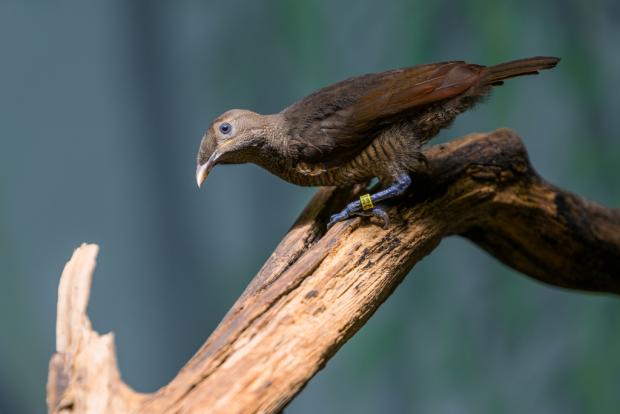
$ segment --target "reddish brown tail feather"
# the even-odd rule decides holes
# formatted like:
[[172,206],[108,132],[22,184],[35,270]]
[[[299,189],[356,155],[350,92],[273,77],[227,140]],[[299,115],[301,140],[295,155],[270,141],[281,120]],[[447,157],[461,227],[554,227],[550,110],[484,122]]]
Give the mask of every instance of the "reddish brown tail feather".
[[532,57],[508,62],[485,68],[481,78],[482,84],[501,84],[504,79],[525,75],[538,74],[538,70],[550,69],[556,66],[560,59],[555,57]]

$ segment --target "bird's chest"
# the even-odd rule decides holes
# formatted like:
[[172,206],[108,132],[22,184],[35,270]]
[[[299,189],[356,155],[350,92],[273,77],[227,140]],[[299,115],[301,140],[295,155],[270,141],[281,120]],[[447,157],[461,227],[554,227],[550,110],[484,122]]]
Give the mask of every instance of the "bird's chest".
[[345,186],[371,178],[372,174],[366,166],[358,165],[353,165],[350,160],[337,166],[327,167],[321,163],[315,163],[311,164],[300,162],[293,168],[290,181],[294,182],[295,184],[309,186]]
[[286,180],[295,184],[305,186],[344,186],[368,180],[377,175],[381,175],[382,168],[387,159],[377,156],[376,148],[371,145],[355,156],[349,159],[334,165],[328,165],[320,162],[314,163],[310,163],[301,161],[293,162],[281,169],[277,175]]
[[311,163],[291,157],[277,157],[278,162],[263,166],[279,177],[294,184],[304,186],[344,186],[367,181],[374,177],[387,178],[394,176],[400,171],[406,168],[408,161],[413,155],[418,153],[419,146],[409,132],[392,128],[380,134],[358,153],[347,159],[336,164],[317,162]]
[[319,186],[344,185],[341,179],[344,165],[333,166],[329,168],[323,163],[309,163],[301,161],[292,161],[280,166],[275,170],[271,171],[285,180],[294,184],[304,186]]

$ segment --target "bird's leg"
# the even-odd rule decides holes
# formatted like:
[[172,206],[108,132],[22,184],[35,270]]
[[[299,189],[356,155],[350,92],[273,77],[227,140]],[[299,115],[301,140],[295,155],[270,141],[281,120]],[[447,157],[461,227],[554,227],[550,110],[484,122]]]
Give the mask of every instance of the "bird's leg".
[[369,194],[362,195],[359,199],[348,204],[342,211],[331,216],[330,220],[327,226],[329,228],[335,223],[343,220],[355,215],[369,215],[381,218],[384,222],[384,227],[387,227],[389,220],[388,216],[384,209],[374,204],[390,198],[402,195],[411,184],[411,179],[408,174],[401,174],[393,184],[386,188],[371,195]]

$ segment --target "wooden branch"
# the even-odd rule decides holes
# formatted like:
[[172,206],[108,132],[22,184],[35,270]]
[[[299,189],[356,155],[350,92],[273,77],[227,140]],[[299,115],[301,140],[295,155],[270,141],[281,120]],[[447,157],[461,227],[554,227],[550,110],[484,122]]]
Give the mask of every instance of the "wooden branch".
[[47,404],[50,413],[125,413],[134,412],[142,398],[122,382],[117,366],[113,337],[111,333],[102,336],[92,330],[90,321],[86,314],[95,262],[98,251],[98,246],[84,244],[76,250],[64,269],[60,280],[57,310],[56,341],[56,351],[50,361],[47,389]]
[[420,259],[432,251],[444,236],[458,234],[467,237],[508,265],[543,282],[567,288],[604,292],[620,293],[620,211],[601,207],[546,183],[532,169],[521,141],[512,131],[500,130],[487,134],[475,134],[428,150],[429,170],[427,176],[417,177],[411,194],[390,207],[391,227],[386,231],[359,218],[340,223],[324,234],[326,219],[359,192],[355,189],[336,191],[331,188],[320,189],[283,240],[204,345],[169,384],[152,394],[137,394],[121,382],[116,366],[112,337],[93,332],[85,312],[96,250],[92,245],[79,248],[63,272],[60,284],[57,330],[57,352],[51,360],[48,387],[48,404],[50,413],[229,413],[280,412],[326,362],[366,321]]

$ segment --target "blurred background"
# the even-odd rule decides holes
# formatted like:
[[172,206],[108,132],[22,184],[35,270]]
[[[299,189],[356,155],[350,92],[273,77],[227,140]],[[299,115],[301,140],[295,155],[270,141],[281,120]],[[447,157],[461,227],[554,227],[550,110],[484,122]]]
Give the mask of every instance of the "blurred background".
[[[353,75],[440,60],[463,59],[485,65],[538,54],[563,57],[558,67],[539,76],[512,80],[496,90],[487,103],[460,117],[436,142],[472,132],[510,126],[523,136],[535,167],[548,181],[607,206],[620,206],[620,3],[616,1],[374,1],[128,1],[0,1],[0,413],[44,413],[47,364],[53,351],[57,289],[60,272],[76,246],[85,241],[101,245],[90,307],[94,328],[100,332],[115,331],[120,368],[125,381],[139,391],[153,391],[168,382],[204,341],[282,237],[315,190],[289,185],[255,166],[217,167],[199,193],[195,183],[195,154],[203,131],[217,115],[231,108],[248,108],[263,113],[275,112],[320,87]],[[620,406],[620,299],[611,296],[575,293],[539,284],[505,267],[465,240],[448,239],[415,269],[369,322],[322,370],[285,411],[289,413],[391,412],[474,413],[520,413],[525,412],[616,413]]]

